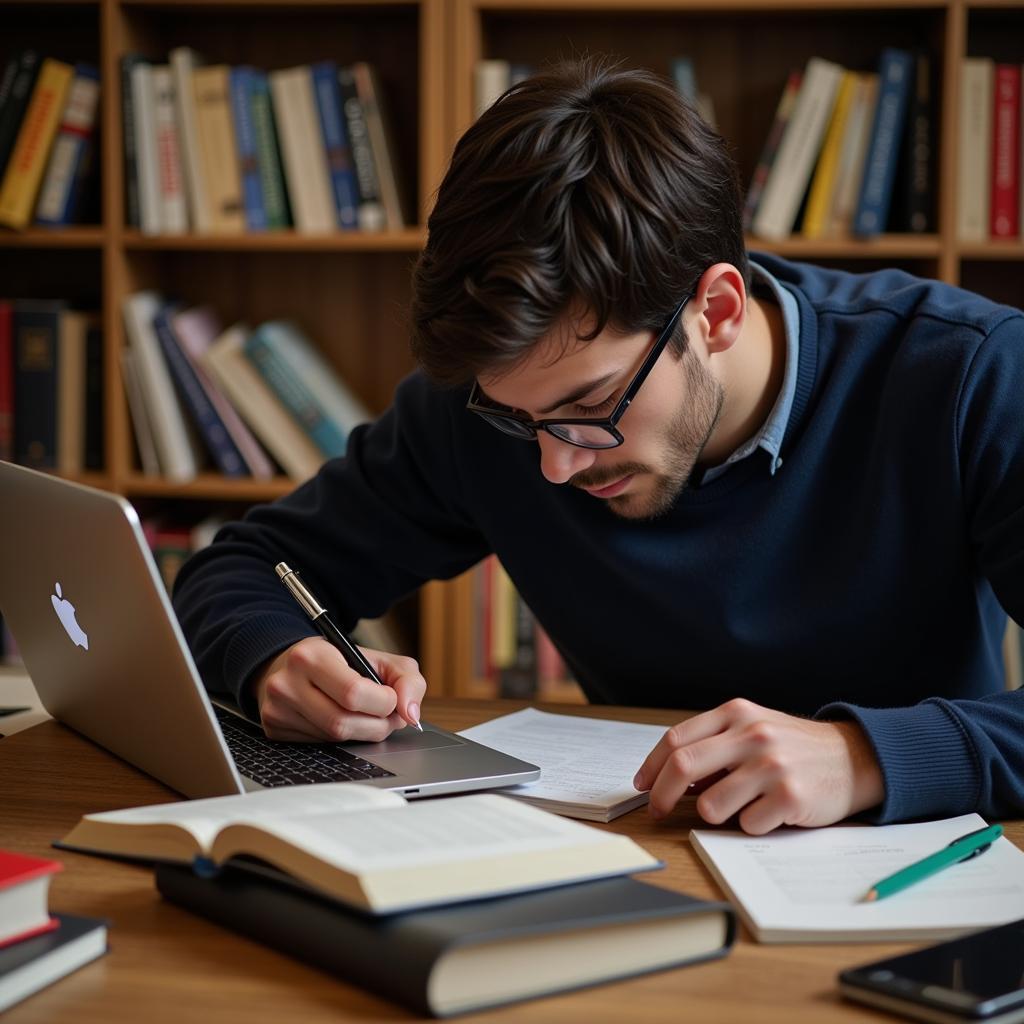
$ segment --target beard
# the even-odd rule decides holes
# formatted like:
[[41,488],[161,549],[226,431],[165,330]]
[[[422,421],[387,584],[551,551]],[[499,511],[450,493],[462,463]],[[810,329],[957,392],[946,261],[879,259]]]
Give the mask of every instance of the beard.
[[606,499],[606,504],[613,513],[623,518],[641,520],[655,519],[670,510],[685,488],[720,417],[724,401],[724,391],[720,383],[688,346],[680,360],[686,384],[683,390],[684,399],[667,426],[663,439],[663,453],[658,466],[637,462],[626,462],[578,474],[568,481],[575,486],[593,488],[609,484],[631,474],[649,477],[647,488]]

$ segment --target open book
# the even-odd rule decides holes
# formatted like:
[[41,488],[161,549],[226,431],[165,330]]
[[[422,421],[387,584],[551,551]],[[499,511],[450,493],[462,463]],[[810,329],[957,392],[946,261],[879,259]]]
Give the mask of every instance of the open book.
[[986,826],[976,813],[950,819],[883,826],[836,826],[814,829],[782,829],[761,837],[728,830],[693,830],[690,835],[692,846],[735,905],[759,942],[910,941],[953,937],[968,930],[994,926],[1024,916],[1024,853],[1003,836],[983,856],[952,866],[888,898],[864,903],[863,896],[882,878],[948,845],[952,840]]
[[237,796],[213,798],[87,815],[56,845],[66,849],[182,863],[205,859],[219,865],[237,856],[260,859],[336,900],[373,913],[387,913],[660,868],[662,864],[626,836],[602,832],[497,795],[484,794],[408,803],[398,794],[349,783],[285,787]]

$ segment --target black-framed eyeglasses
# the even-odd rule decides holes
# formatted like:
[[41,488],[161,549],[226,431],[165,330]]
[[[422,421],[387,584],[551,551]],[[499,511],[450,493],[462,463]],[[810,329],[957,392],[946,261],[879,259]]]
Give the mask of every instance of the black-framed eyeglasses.
[[625,439],[616,427],[673,335],[680,318],[694,292],[690,292],[679,303],[642,364],[610,414],[599,418],[548,419],[535,420],[490,402],[475,382],[466,406],[468,410],[480,416],[492,426],[510,436],[525,440],[536,440],[539,430],[543,430],[560,440],[575,446],[590,449],[609,449],[622,445]]

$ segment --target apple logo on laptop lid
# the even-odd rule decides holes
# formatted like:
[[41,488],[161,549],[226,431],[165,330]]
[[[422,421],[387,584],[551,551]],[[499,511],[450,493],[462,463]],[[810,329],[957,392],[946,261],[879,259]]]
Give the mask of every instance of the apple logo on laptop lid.
[[76,619],[76,614],[74,605],[62,596],[61,586],[58,581],[55,585],[55,592],[51,597],[51,602],[62,625],[74,644],[88,650],[89,646],[87,634],[83,631]]

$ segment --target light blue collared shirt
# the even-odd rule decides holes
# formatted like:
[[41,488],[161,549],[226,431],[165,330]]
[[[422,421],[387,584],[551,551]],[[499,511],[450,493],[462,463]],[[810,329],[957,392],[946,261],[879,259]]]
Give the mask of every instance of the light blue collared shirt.
[[760,448],[770,455],[769,469],[772,476],[783,463],[779,454],[791,412],[796,386],[800,339],[798,306],[795,297],[766,270],[751,262],[754,281],[769,290],[782,312],[786,342],[784,378],[777,398],[768,417],[760,429],[737,449],[723,462],[704,471],[701,483],[707,483],[725,473],[730,466],[748,457]]

